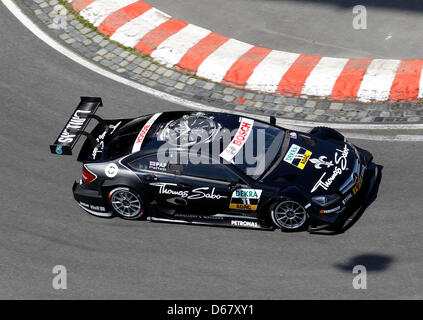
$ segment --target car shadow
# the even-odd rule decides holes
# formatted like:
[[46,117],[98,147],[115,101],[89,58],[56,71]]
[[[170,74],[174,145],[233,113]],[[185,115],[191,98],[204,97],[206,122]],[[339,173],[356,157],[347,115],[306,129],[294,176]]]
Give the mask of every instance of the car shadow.
[[367,271],[371,271],[378,272],[386,270],[390,267],[394,260],[393,256],[374,253],[366,253],[368,254],[363,254],[353,257],[347,262],[342,264],[338,263],[333,266],[339,270],[347,272],[351,272],[355,266],[361,265],[365,267]]

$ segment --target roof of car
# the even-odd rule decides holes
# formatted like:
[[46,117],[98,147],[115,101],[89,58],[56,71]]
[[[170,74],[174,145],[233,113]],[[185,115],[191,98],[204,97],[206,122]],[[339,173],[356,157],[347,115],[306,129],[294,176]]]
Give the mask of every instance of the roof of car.
[[[178,127],[181,127],[181,119],[193,126],[193,128],[204,128],[204,132],[211,136],[200,141],[200,144],[209,144],[213,141],[218,131],[225,129],[231,131],[239,127],[239,116],[231,114],[223,113],[180,111],[171,111],[139,117],[128,121],[119,128],[116,131],[111,138],[108,148],[120,148],[125,149],[125,153],[132,153],[132,148],[138,137],[142,134],[142,145],[139,150],[139,154],[147,154],[159,151],[164,145],[172,149],[184,147],[199,143],[194,141],[187,142],[186,140],[193,136],[193,130],[189,129],[183,132],[178,132]],[[148,122],[156,115],[154,123]],[[181,141],[185,137],[185,142]]]

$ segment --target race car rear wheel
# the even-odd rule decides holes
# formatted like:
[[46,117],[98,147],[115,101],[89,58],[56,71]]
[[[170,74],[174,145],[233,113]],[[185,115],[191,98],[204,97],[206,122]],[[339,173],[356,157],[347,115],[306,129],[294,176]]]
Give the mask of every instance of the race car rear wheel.
[[306,210],[302,204],[297,201],[288,198],[284,198],[277,201],[273,203],[270,207],[270,211],[271,217],[276,226],[280,228],[284,231],[289,230],[300,230],[305,224],[308,219],[308,216]]
[[145,212],[144,204],[140,195],[135,191],[129,188],[123,187],[119,187],[114,189],[109,193],[108,197],[112,208],[115,214],[124,219],[132,220],[139,219],[143,217]]

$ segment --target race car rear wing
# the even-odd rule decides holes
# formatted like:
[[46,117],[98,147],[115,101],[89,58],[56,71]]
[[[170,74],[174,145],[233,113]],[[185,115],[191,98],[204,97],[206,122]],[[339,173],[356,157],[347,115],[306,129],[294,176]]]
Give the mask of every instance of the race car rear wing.
[[50,151],[55,154],[62,155],[72,155],[72,150],[82,134],[84,135],[90,140],[94,148],[96,144],[96,139],[90,134],[84,131],[91,119],[94,118],[101,123],[104,122],[101,118],[95,115],[98,108],[103,106],[102,101],[100,97],[81,97],[81,100],[78,106],[73,113],[60,134],[57,138],[54,144],[50,145]]

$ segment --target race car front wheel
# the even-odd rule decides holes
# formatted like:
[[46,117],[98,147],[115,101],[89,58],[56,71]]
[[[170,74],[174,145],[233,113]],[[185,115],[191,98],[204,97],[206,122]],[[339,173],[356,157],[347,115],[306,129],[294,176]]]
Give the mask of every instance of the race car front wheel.
[[140,195],[135,191],[129,188],[119,187],[112,190],[108,195],[109,201],[114,213],[124,219],[133,220],[142,218],[145,212],[144,204]]
[[303,205],[296,201],[288,198],[284,198],[277,201],[273,203],[270,207],[270,211],[271,217],[276,226],[280,228],[284,231],[293,230],[299,230],[304,227],[308,217],[306,210]]

